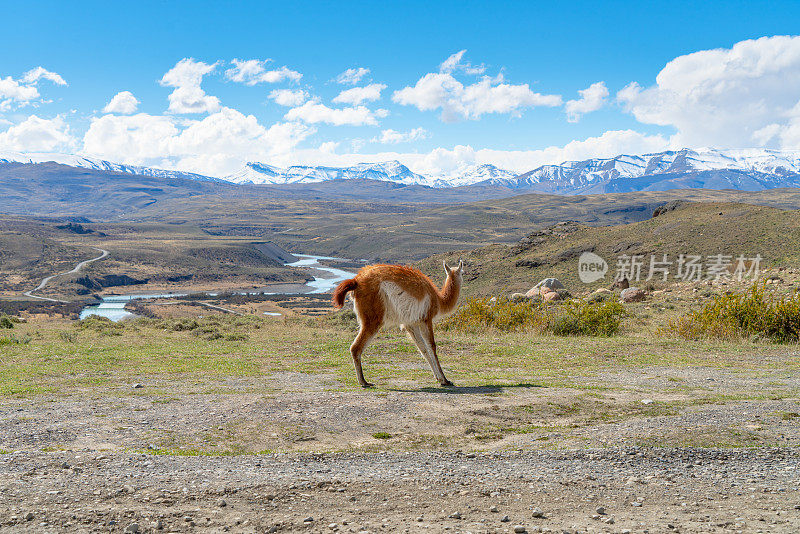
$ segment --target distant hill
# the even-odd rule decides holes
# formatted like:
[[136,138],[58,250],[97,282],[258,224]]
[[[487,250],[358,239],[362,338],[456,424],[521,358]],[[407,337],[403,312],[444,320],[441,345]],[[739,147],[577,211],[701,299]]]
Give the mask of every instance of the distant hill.
[[[677,267],[674,263],[679,254],[700,255],[705,266],[709,255],[721,254],[735,257],[741,254],[752,258],[758,253],[764,258],[762,268],[785,265],[794,266],[800,262],[800,211],[726,202],[684,202],[656,217],[628,224],[593,227],[578,223],[561,223],[553,229],[539,230],[514,243],[498,244],[467,250],[435,255],[420,262],[423,269],[439,277],[443,259],[456,264],[459,258],[465,261],[465,295],[505,295],[526,290],[545,277],[558,277],[572,293],[586,292],[597,287],[610,287],[615,275],[617,258],[621,255],[641,255],[644,259],[642,280],[631,284],[644,287],[651,254],[661,261],[665,253],[673,263],[668,281],[674,282]],[[583,251],[591,251],[607,261],[609,270],[604,279],[591,285],[583,284],[578,278],[578,258]]]

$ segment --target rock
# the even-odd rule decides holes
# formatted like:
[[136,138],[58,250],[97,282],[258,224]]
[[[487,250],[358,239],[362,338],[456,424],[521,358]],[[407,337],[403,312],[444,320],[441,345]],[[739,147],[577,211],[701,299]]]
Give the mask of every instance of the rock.
[[605,508],[601,506],[596,508],[596,513],[602,515],[604,515],[606,512]]
[[653,404],[654,401],[651,399],[644,399],[640,401],[642,403],[640,404],[648,405]]
[[460,512],[455,512],[451,514],[450,515],[449,517],[453,519],[461,519],[462,517]]
[[515,525],[513,528],[513,532],[516,534],[522,534],[526,532],[527,532],[525,526],[521,525]]
[[225,507],[227,506],[227,502],[223,499],[220,499],[217,504],[220,507]]
[[565,289],[565,287],[558,279],[554,278],[547,278],[542,280],[530,289],[525,295],[529,297],[536,295],[541,294],[541,288],[547,288],[553,290],[561,289]]
[[311,515],[303,520],[304,523],[310,523],[314,522],[314,519]]
[[499,510],[497,506],[493,506],[491,507],[490,507],[489,511],[495,513],[499,512]]
[[642,289],[634,287],[629,287],[621,291],[620,298],[621,302],[630,303],[635,302],[639,302],[645,300],[645,293]]
[[558,301],[562,300],[562,299],[561,295],[557,292],[555,291],[551,291],[543,295],[543,299],[545,302],[549,302]]
[[140,532],[140,528],[138,523],[131,523],[123,530],[124,534],[137,534]]
[[139,389],[145,387],[140,383],[136,383],[131,387],[134,389]]
[[532,517],[537,518],[544,518],[545,516],[543,511],[538,508],[534,508],[531,513]]
[[162,530],[163,528],[163,523],[161,519],[159,519],[154,523],[153,524],[153,528],[157,530]]
[[520,301],[529,298],[526,294],[520,293],[512,293],[510,297],[511,301]]
[[503,522],[509,522],[510,520],[509,516],[507,515],[506,515],[502,517],[500,521]]
[[33,513],[32,512],[28,512],[24,517],[26,521],[32,521],[34,518],[35,517]]

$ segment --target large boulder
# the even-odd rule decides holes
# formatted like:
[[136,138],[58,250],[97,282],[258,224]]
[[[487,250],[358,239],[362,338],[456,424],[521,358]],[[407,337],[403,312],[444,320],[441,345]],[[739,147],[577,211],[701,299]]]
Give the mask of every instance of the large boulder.
[[621,301],[626,303],[639,302],[645,300],[645,291],[639,288],[635,287],[630,287],[621,291],[623,292],[620,293]]
[[554,278],[547,278],[542,280],[530,289],[526,294],[526,296],[530,297],[544,294],[543,290],[545,287],[548,291],[552,290],[565,289],[565,287],[558,279]]
[[543,294],[542,298],[544,302],[558,301],[562,300],[562,298],[560,294],[556,291],[553,290]]

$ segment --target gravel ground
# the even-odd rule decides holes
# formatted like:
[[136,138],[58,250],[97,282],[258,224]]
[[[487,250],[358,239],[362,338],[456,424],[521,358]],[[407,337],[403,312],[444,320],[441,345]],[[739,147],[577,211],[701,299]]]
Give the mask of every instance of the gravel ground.
[[[197,392],[192,385],[153,377],[113,388],[69,389],[57,395],[0,399],[0,531],[5,532],[458,532],[800,532],[800,401],[795,397],[799,378],[785,371],[747,373],[695,368],[689,373],[667,367],[612,371],[569,387],[497,386],[439,388],[398,381],[378,390],[347,389],[333,375],[282,373],[269,377],[226,380]],[[694,448],[684,445],[706,441],[722,448]]]
[[17,452],[0,456],[0,527],[5,532],[154,532],[514,532],[623,532],[800,532],[800,449],[721,450],[631,448],[571,451],[511,451],[484,453],[436,452],[253,455],[230,457],[184,457],[123,454]]

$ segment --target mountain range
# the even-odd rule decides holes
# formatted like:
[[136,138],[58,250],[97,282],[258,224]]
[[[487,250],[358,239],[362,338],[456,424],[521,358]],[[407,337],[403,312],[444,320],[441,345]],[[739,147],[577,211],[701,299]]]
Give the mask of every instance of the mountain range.
[[237,173],[222,177],[211,177],[193,173],[121,164],[79,155],[0,153],[0,163],[38,163],[51,161],[67,166],[160,178],[181,178],[222,183],[261,185],[313,184],[323,182],[347,180],[375,180],[405,186],[421,186],[442,189],[474,185],[506,188],[512,193],[540,192],[566,195],[696,188],[752,191],[784,187],[800,187],[800,151],[779,151],[764,149],[723,150],[709,148],[695,150],[687,149],[640,155],[621,155],[610,158],[595,158],[577,161],[567,161],[557,165],[544,165],[525,173],[520,174],[488,164],[474,166],[446,175],[428,176],[414,172],[398,161],[359,164],[346,167],[318,166],[293,166],[282,168],[259,162],[247,162]]

